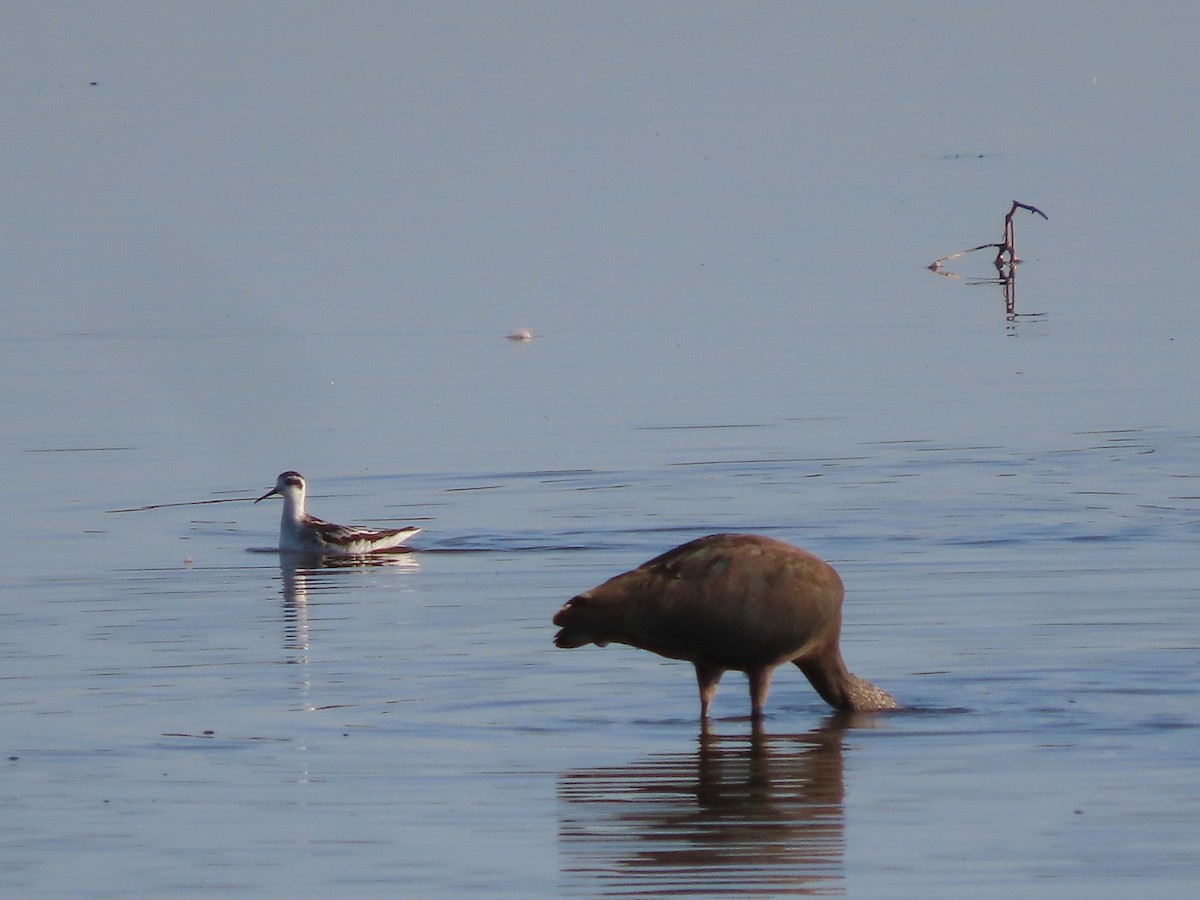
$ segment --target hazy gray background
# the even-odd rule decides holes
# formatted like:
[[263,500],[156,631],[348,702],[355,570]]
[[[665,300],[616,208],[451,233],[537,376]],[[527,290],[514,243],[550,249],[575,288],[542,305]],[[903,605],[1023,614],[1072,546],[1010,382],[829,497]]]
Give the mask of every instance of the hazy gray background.
[[[811,413],[823,400],[795,395],[853,385],[836,407],[872,406],[891,436],[960,436],[976,430],[1162,424],[1195,388],[1195,353],[1160,338],[1193,336],[1200,318],[1188,265],[1196,237],[1198,125],[1193,3],[1158,4],[1141,14],[1119,4],[709,4],[705,3],[151,4],[8,3],[0,41],[3,180],[6,419],[53,407],[62,419],[55,446],[83,428],[102,444],[143,444],[169,433],[211,446],[186,464],[202,487],[294,465],[442,467],[441,438],[485,442],[498,430],[538,429],[547,415],[660,424],[735,419],[756,398],[723,392],[724,373],[763,359],[768,407]],[[1055,352],[945,336],[966,318],[1000,335],[994,295],[932,278],[922,266],[941,255],[996,238],[1011,199],[1037,204],[1051,219],[1019,218],[1023,308],[1049,314]],[[479,343],[522,324],[547,337],[544,356],[563,355],[542,371],[500,374]],[[78,334],[69,362],[43,369],[45,340]],[[968,410],[954,388],[965,379],[1003,384]],[[133,411],[155,411],[156,434],[129,436]],[[1098,395],[1063,403],[1061,386],[1094,384]],[[296,440],[294,416],[309,415],[318,432]],[[372,403],[390,429],[373,432]]]

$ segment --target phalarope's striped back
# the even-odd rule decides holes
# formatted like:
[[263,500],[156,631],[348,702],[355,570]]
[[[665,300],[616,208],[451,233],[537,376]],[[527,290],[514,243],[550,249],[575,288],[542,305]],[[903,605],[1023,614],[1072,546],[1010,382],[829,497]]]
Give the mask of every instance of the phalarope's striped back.
[[279,475],[274,488],[255,500],[255,503],[274,495],[282,496],[284,503],[280,528],[280,550],[342,556],[353,556],[394,549],[419,532],[420,528],[411,526],[399,529],[372,529],[363,527],[337,525],[312,516],[305,510],[306,482],[298,472],[286,471]]

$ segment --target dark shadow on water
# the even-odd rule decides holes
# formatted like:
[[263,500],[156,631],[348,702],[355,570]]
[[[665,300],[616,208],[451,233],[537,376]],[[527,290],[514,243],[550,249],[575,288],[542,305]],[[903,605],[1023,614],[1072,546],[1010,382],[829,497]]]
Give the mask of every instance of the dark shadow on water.
[[838,894],[843,892],[844,824],[843,741],[847,730],[857,724],[853,718],[835,714],[815,731],[793,735],[767,735],[760,730],[737,737],[701,733],[694,752],[659,755],[625,766],[567,771],[558,776],[559,840],[563,885],[569,893],[609,895],[673,895]]

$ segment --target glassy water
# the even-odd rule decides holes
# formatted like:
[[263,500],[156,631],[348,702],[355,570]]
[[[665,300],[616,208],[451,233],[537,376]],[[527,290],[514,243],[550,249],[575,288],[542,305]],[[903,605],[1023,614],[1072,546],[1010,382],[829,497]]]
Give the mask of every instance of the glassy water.
[[[4,145],[9,259],[0,360],[6,563],[0,582],[0,889],[15,896],[308,895],[512,895],[1191,896],[1200,873],[1200,638],[1196,622],[1200,520],[1200,307],[1182,261],[1193,243],[1200,116],[1189,79],[1198,14],[1188,5],[1131,23],[1101,12],[870,8],[856,12],[690,5],[687,17],[628,6],[294,10],[282,31],[266,10],[161,19],[120,3],[104,12],[17,9],[0,53],[14,91]],[[550,617],[567,598],[682,541],[713,531],[756,531],[804,545],[836,565],[847,585],[842,646],[851,669],[896,694],[904,711],[849,719],[832,715],[794,667],[777,672],[762,729],[751,728],[744,677],[726,675],[703,735],[691,667],[624,647],[555,650]],[[279,505],[250,505],[288,467],[305,472],[314,513],[341,522],[421,525],[410,554],[331,566],[274,553]],[[1015,316],[1001,287],[939,277],[923,268],[937,258],[998,237],[1014,197],[1048,211],[1049,220],[1019,219]],[[988,260],[966,258],[962,274],[988,276]],[[538,335],[524,344],[503,339],[519,325]]]

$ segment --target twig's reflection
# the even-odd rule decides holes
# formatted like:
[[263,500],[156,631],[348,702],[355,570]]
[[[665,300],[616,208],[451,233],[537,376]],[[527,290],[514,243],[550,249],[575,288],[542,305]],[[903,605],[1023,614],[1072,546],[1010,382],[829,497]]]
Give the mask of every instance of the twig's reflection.
[[1006,312],[1006,320],[1010,322],[1015,321],[1019,316],[1028,317],[1041,317],[1045,313],[1018,313],[1016,309],[1016,265],[999,265],[997,278],[981,279],[974,280],[967,282],[974,285],[989,284],[998,284],[1003,286]]
[[695,752],[658,756],[627,766],[565,772],[558,778],[559,836],[564,877],[585,881],[587,892],[625,894],[729,893],[734,895],[838,892],[842,889],[844,845],[843,738],[853,719],[838,713],[814,731],[797,735],[767,735],[757,728],[751,736],[721,737],[701,732]]

